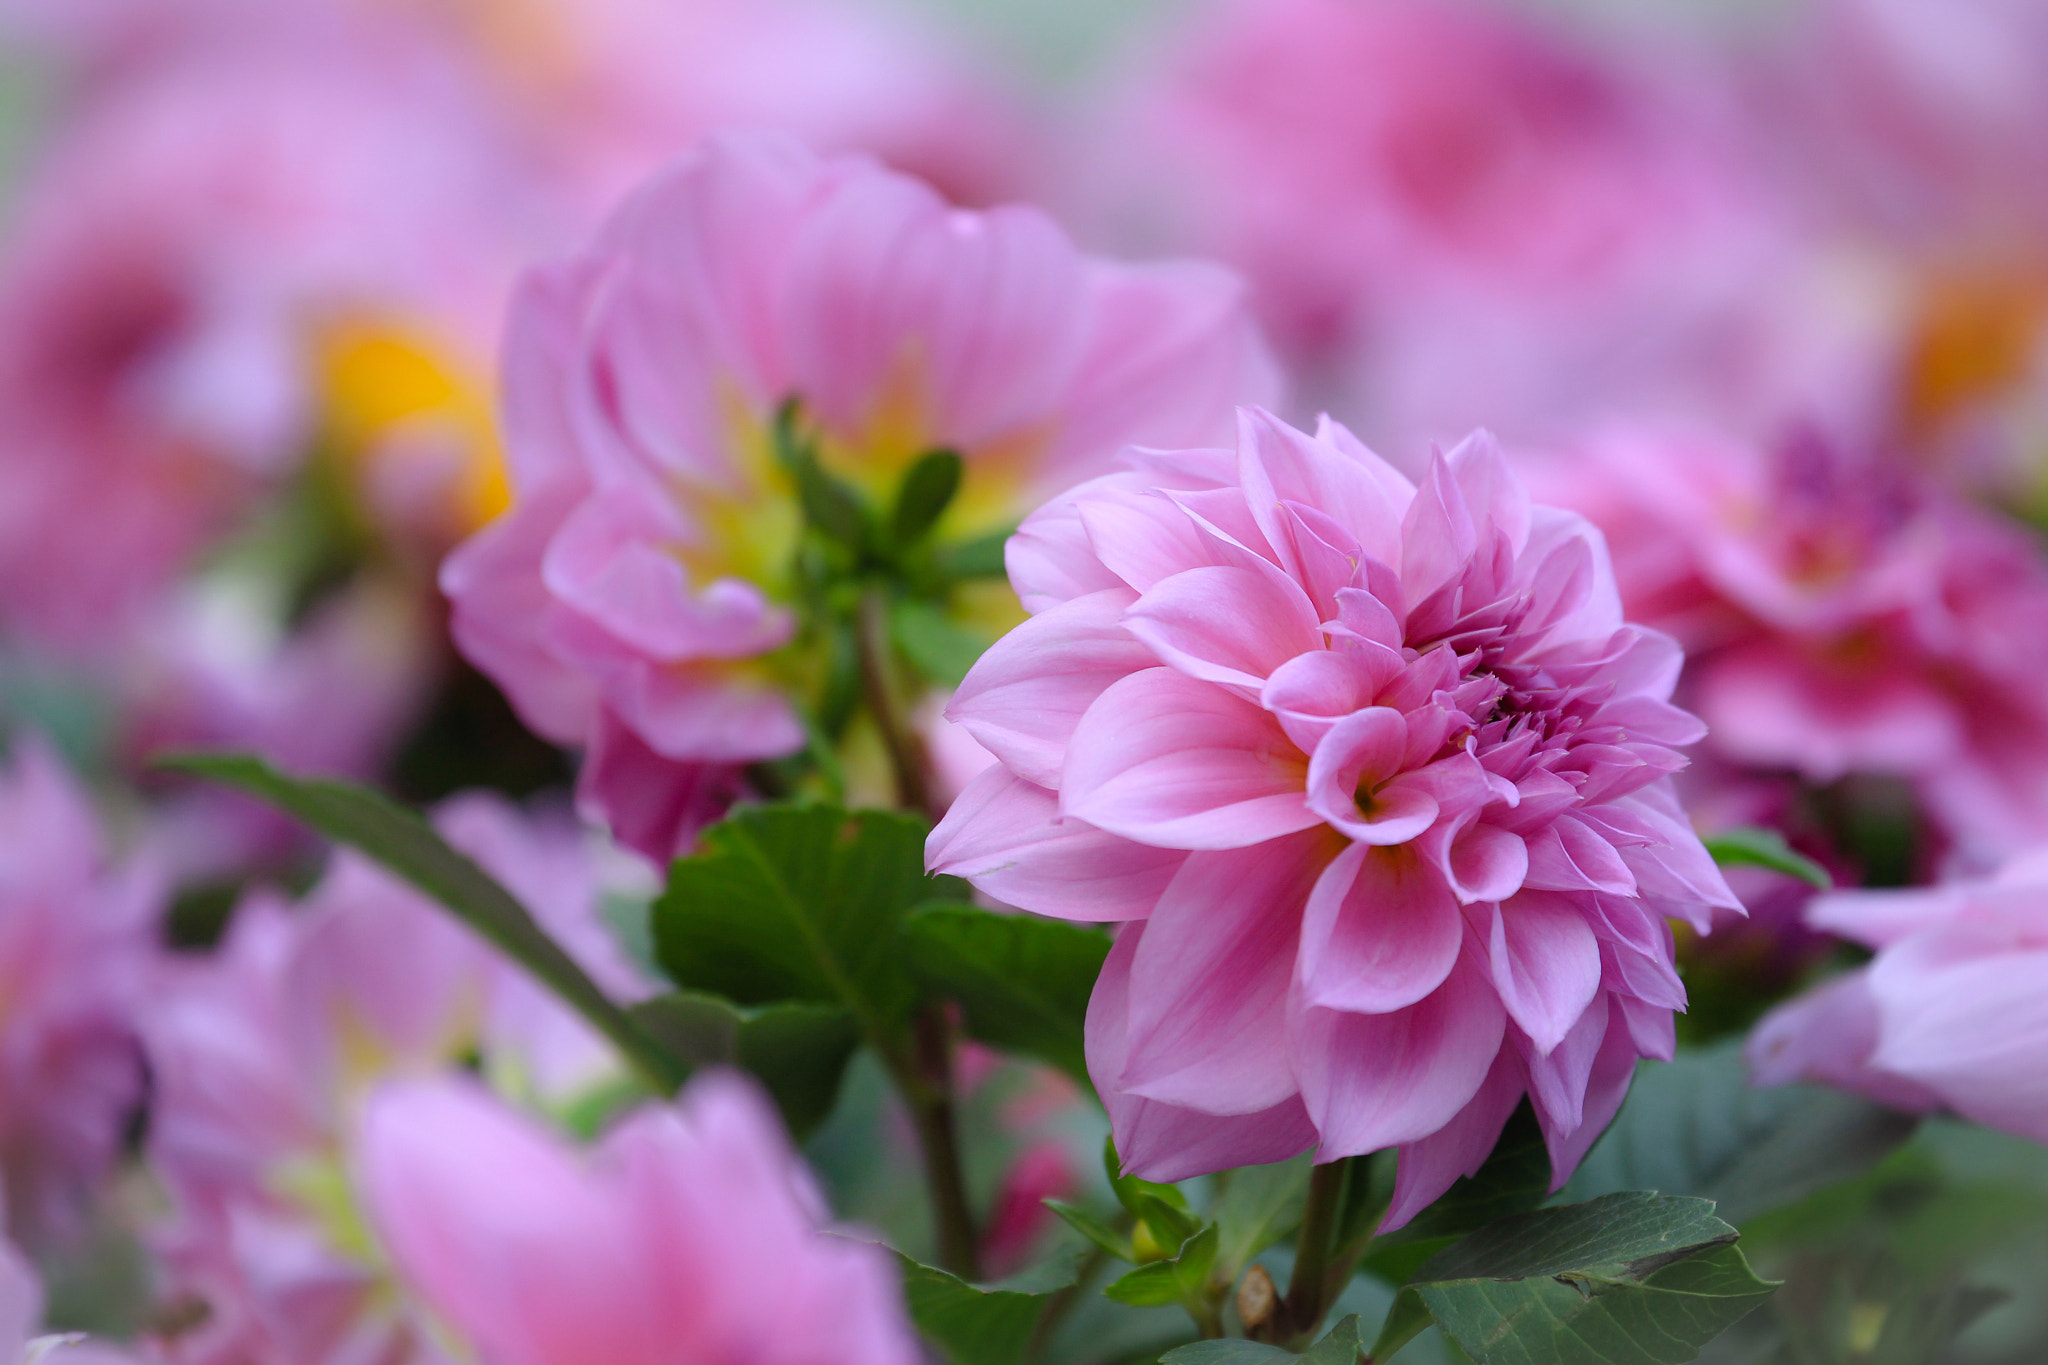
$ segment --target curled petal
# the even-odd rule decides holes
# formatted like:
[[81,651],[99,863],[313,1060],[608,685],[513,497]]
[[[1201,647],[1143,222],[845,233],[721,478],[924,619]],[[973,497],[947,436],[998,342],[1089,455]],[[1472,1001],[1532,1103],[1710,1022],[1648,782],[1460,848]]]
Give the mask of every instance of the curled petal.
[[1490,910],[1489,959],[1492,980],[1508,1012],[1529,1036],[1539,1055],[1554,1049],[1592,1003],[1602,983],[1598,942],[1575,898],[1544,892],[1524,892]]

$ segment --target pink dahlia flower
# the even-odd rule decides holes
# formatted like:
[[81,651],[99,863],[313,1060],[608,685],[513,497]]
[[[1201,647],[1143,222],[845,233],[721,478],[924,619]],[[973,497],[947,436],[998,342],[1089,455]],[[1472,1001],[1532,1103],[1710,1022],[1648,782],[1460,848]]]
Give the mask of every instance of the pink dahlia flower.
[[1673,970],[1667,915],[1698,925],[1737,904],[1678,807],[1669,779],[1701,725],[1667,702],[1681,659],[1671,639],[1624,623],[1600,534],[1579,516],[1531,503],[1488,434],[1473,434],[1415,485],[1327,419],[1313,438],[1247,409],[1235,450],[1141,454],[1138,469],[1090,482],[1031,516],[1008,546],[1011,579],[1034,617],[993,646],[959,688],[950,715],[1001,760],[962,795],[928,842],[929,863],[1025,910],[1073,919],[1125,921],[1088,1010],[1087,1059],[1127,1167],[1154,1180],[1279,1159],[1316,1143],[1324,1159],[1399,1147],[1399,1181],[1388,1221],[1397,1226],[1482,1162],[1522,1094],[1533,1099],[1561,1182],[1619,1107],[1639,1055],[1669,1057],[1684,992]]
[[889,493],[914,458],[941,446],[963,456],[967,478],[944,526],[948,535],[998,530],[1021,509],[1104,469],[1126,441],[1185,443],[1218,435],[1237,395],[1269,387],[1271,373],[1227,273],[1191,263],[1127,266],[1083,257],[1050,219],[1027,207],[956,211],[923,185],[859,157],[821,159],[784,140],[714,139],[628,200],[587,253],[532,275],[515,302],[504,374],[515,505],[444,563],[457,645],[502,686],[528,725],[554,741],[586,747],[578,799],[626,844],[665,862],[734,797],[744,765],[797,752],[805,741],[776,657],[798,628],[786,596],[800,513],[768,444],[775,413],[790,398],[820,435],[824,465],[870,493]]
[[923,1358],[905,1321],[894,1268],[883,1248],[820,1232],[821,1202],[759,1092],[733,1075],[711,1074],[694,1081],[674,1106],[642,1109],[584,1154],[466,1082],[393,1085],[371,1100],[357,1164],[372,1220],[399,1272],[484,1365],[659,1365],[680,1360],[765,1365],[911,1365]]
[[1854,773],[1904,777],[1965,862],[1990,862],[2048,836],[2048,561],[2025,528],[1960,501],[1898,462],[1804,435],[1764,448],[1702,437],[1621,432],[1535,470],[1545,496],[1583,511],[1606,531],[1629,614],[1676,635],[1689,652],[1683,701],[1707,720],[1715,754],[1744,768],[1789,771],[1818,784]]
[[2048,1143],[2048,994],[2048,854],[2038,850],[2013,860],[1992,877],[1928,889],[1839,892],[1817,898],[1808,910],[1807,923],[1874,948],[1874,961],[1773,1012],[1756,1028],[1748,1048],[1753,1073],[1763,1085],[1808,1080],[1841,1086],[1910,1112],[1950,1109],[1975,1122]]
[[[444,1360],[410,1301],[392,1293],[387,1267],[364,1234],[357,1193],[346,1168],[367,1093],[387,1077],[436,1075],[475,1060],[493,1083],[544,1108],[571,1105],[617,1079],[619,1066],[606,1044],[553,997],[440,909],[357,857],[343,853],[305,902],[294,909],[261,894],[239,906],[222,949],[205,959],[170,964],[143,1019],[155,1091],[146,1155],[170,1198],[173,1214],[156,1233],[168,1295],[205,1306],[199,1324],[166,1344],[169,1356],[188,1365],[239,1365],[250,1360],[332,1365],[368,1359],[411,1365]],[[498,799],[469,795],[444,804],[435,819],[449,839],[494,872],[615,998],[630,999],[647,990],[600,920],[598,879],[578,832],[568,821],[524,817]]]
[[134,1020],[156,952],[156,934],[164,896],[160,877],[142,860],[123,868],[112,864],[91,802],[46,743],[33,735],[16,735],[12,761],[0,775],[0,1171],[4,1171],[8,1220],[16,1236],[29,1243],[78,1230],[82,1203],[119,1158],[125,1128],[143,1099],[143,1070]]

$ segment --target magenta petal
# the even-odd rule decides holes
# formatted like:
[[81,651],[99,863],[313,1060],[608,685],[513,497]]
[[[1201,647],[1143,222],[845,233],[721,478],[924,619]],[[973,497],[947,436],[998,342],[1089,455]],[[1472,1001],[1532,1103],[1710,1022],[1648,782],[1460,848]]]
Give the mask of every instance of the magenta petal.
[[1476,525],[1498,529],[1518,552],[1529,537],[1531,508],[1527,489],[1510,467],[1493,434],[1481,428],[1464,438],[1444,460],[1459,484]]
[[1306,1005],[1377,1015],[1410,1006],[1437,989],[1455,965],[1463,937],[1463,918],[1437,873],[1414,850],[1353,844],[1327,868],[1309,896],[1303,922],[1298,975]]
[[1156,664],[1149,651],[1120,626],[1120,618],[1134,596],[1121,588],[1087,595],[1042,611],[997,641],[969,670],[946,713],[1009,769],[1040,787],[1058,788],[1070,738],[1083,713],[1118,679]]
[[1552,893],[1524,892],[1495,907],[1490,917],[1490,967],[1492,980],[1506,1009],[1542,1054],[1554,1049],[1593,1001],[1601,983],[1599,944],[1575,898]]
[[1376,1232],[1384,1233],[1399,1229],[1443,1195],[1458,1179],[1474,1175],[1485,1164],[1524,1091],[1521,1069],[1512,1048],[1503,1047],[1496,1055],[1492,1069],[1471,1101],[1442,1130],[1399,1148],[1395,1187],[1389,1206]]
[[1636,881],[1625,860],[1606,839],[1569,814],[1561,815],[1543,829],[1527,834],[1527,884],[1533,889],[1567,892],[1597,891],[1626,896],[1636,893]]
[[1243,568],[1211,566],[1190,569],[1156,583],[1124,614],[1125,627],[1153,650],[1160,660],[1194,678],[1241,687],[1256,697],[1270,674],[1293,657],[1323,649],[1317,616],[1299,587],[1277,575],[1262,575]]
[[1184,851],[1158,849],[1106,834],[1073,817],[1060,817],[1056,795],[994,766],[973,778],[926,841],[927,866],[931,873],[964,877],[984,893],[1017,908],[1052,917],[1102,922],[1145,918],[1188,855]]
[[1496,994],[1466,955],[1432,996],[1392,1014],[1358,1014],[1303,1006],[1296,1009],[1294,1021],[1295,1066],[1303,1098],[1321,1136],[1323,1157],[1356,1155],[1419,1140],[1439,1130],[1472,1100],[1491,1068],[1505,1031],[1506,1017]]
[[1207,849],[1247,847],[1321,823],[1303,796],[1306,761],[1267,713],[1224,688],[1191,679],[1169,668],[1154,668],[1128,676],[1109,687],[1082,718],[1069,745],[1061,796],[1063,811],[1107,831],[1161,847]]
[[1281,839],[1250,849],[1192,854],[1159,900],[1132,966],[1129,1053],[1118,1088],[1149,1098],[1221,1115],[1266,1109],[1297,1091],[1290,1068],[1285,1003],[1297,959],[1302,907],[1326,856],[1327,838],[1317,833]]
[[1247,1114],[1218,1116],[1135,1096],[1119,1088],[1128,1053],[1130,974],[1145,926],[1134,924],[1122,928],[1093,990],[1086,1018],[1086,1048],[1090,1075],[1110,1117],[1116,1145],[1126,1170],[1149,1180],[1172,1181],[1220,1170],[1287,1159],[1314,1143],[1316,1135],[1298,1095],[1292,1094],[1265,1110]]
[[1239,462],[1247,502],[1270,544],[1287,556],[1289,572],[1299,572],[1281,504],[1292,501],[1322,510],[1358,541],[1366,553],[1376,558],[1391,559],[1399,542],[1400,519],[1406,510],[1405,481],[1359,445],[1363,460],[1338,448],[1323,431],[1312,438],[1258,409],[1244,409],[1239,416]]

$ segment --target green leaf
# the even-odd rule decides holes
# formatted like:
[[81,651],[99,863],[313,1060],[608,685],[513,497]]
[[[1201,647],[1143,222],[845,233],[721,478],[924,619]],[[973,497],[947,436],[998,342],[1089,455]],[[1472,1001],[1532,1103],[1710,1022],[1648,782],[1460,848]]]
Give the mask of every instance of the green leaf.
[[1399,1230],[1374,1238],[1363,1262],[1364,1267],[1396,1285],[1404,1281],[1437,1251],[1496,1219],[1538,1207],[1549,1197],[1552,1174],[1549,1154],[1531,1104],[1525,1099],[1511,1116],[1486,1163],[1473,1176],[1458,1179],[1443,1196]]
[[[1621,1365],[1674,1365],[1693,1360],[1708,1341],[1763,1302],[1777,1287],[1754,1276],[1736,1243],[1737,1231],[1716,1217],[1710,1200],[1627,1191],[1580,1204],[1515,1215],[1488,1225],[1431,1258],[1400,1295],[1418,1298],[1434,1321],[1481,1365],[1576,1365],[1591,1359]],[[1389,1353],[1385,1330],[1373,1356],[1383,1362]],[[1394,1316],[1411,1325],[1414,1310],[1397,1307]]]
[[962,579],[1003,577],[1006,573],[1005,548],[1007,541],[1014,533],[1014,528],[1009,528],[974,539],[942,547],[935,556],[939,570],[949,578]]
[[908,815],[874,811],[850,814],[833,806],[747,806],[703,833],[697,853],[672,865],[667,887],[654,906],[653,927],[658,960],[673,982],[686,989],[709,992],[748,1007],[790,1001],[844,1006],[854,1014],[869,1037],[883,1037],[909,1014],[917,997],[898,929],[905,910],[946,890],[923,872],[924,823]]
[[1236,1169],[1228,1174],[1227,1184],[1213,1211],[1220,1233],[1218,1260],[1220,1278],[1230,1281],[1261,1252],[1292,1233],[1300,1223],[1312,1153],[1306,1152],[1286,1161]]
[[676,992],[634,1005],[629,1011],[648,1032],[693,1066],[722,1065],[738,1067],[756,1076],[770,1093],[792,1135],[800,1140],[824,1121],[835,1102],[845,1069],[859,1041],[859,1029],[851,1014],[843,1007],[808,1003],[785,1003],[750,1009],[711,994]]
[[1126,1262],[1133,1262],[1137,1259],[1128,1237],[1120,1235],[1110,1225],[1087,1210],[1055,1199],[1044,1199],[1043,1203],[1072,1228],[1108,1254]]
[[438,902],[528,970],[606,1036],[658,1090],[673,1091],[687,1075],[687,1067],[653,1039],[542,930],[522,904],[470,859],[449,845],[418,814],[369,789],[333,780],[294,778],[278,772],[256,756],[233,754],[181,754],[158,757],[155,765],[232,785],[278,806],[333,841],[353,847]]
[[1160,1365],[1284,1365],[1288,1362],[1299,1362],[1303,1365],[1357,1365],[1362,1356],[1359,1318],[1355,1314],[1341,1320],[1304,1354],[1298,1355],[1275,1346],[1238,1339],[1216,1339],[1188,1344],[1166,1352],[1160,1359]]
[[860,556],[872,541],[869,514],[858,493],[825,470],[817,460],[815,443],[798,431],[799,404],[792,398],[779,407],[772,434],[775,457],[795,485],[806,523],[825,537]]
[[935,604],[915,599],[900,599],[892,605],[890,615],[891,636],[900,651],[925,678],[948,687],[957,686],[990,645],[990,639],[957,623]]
[[1824,891],[1832,889],[1834,880],[1822,865],[1791,848],[1777,831],[1759,827],[1739,827],[1703,839],[1706,848],[1717,863],[1723,866],[1758,866],[1802,880]]
[[891,520],[891,544],[900,547],[912,545],[930,531],[954,499],[962,479],[963,467],[961,457],[951,450],[933,450],[920,457],[907,472],[899,489]]
[[1088,1001],[1111,942],[1102,932],[1024,914],[998,914],[965,905],[943,904],[919,908],[904,921],[911,967],[927,992],[959,1001],[967,1033],[990,1046],[1036,1058],[1061,1068],[1086,1086],[1089,1080],[1083,1051],[1083,1025]]
[[898,1254],[910,1316],[921,1334],[953,1365],[1021,1365],[1048,1302],[1075,1282],[1079,1263],[1069,1261],[1062,1274],[1034,1276],[1030,1290],[974,1285],[942,1270],[922,1265]]
[[1134,1306],[1163,1306],[1200,1299],[1207,1289],[1215,1264],[1219,1238],[1216,1226],[1211,1224],[1185,1239],[1174,1257],[1140,1266],[1105,1287],[1103,1293],[1112,1300]]
[[1573,1201],[1627,1189],[1653,1189],[1714,1199],[1724,1217],[1738,1224],[1869,1170],[1911,1136],[1918,1120],[1844,1093],[1808,1086],[1761,1088],[1750,1085],[1739,1039],[1680,1054],[1672,1064],[1642,1063],[1623,1109],[1580,1166],[1564,1192]]

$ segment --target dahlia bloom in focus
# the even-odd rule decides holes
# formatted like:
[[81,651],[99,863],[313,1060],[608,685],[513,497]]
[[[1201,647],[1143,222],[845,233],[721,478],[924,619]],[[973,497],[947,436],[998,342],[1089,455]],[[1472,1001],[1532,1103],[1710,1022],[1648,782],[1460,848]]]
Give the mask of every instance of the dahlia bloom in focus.
[[964,485],[939,527],[947,538],[1001,530],[1019,509],[1103,470],[1123,443],[1201,441],[1226,428],[1232,400],[1270,385],[1270,371],[1226,273],[1190,263],[1126,266],[1083,257],[1049,218],[1027,207],[956,211],[919,183],[858,157],[821,159],[784,140],[725,138],[708,143],[627,201],[589,252],[532,275],[515,301],[504,376],[515,505],[444,563],[457,645],[503,688],[527,724],[555,742],[586,747],[578,801],[627,845],[666,862],[736,795],[745,765],[797,752],[806,735],[786,692],[809,667],[781,652],[797,632],[790,578],[801,518],[792,485],[773,454],[771,430],[786,399],[817,437],[825,470],[879,500],[925,451],[950,448],[965,460]]
[[819,1231],[822,1203],[759,1092],[736,1076],[714,1073],[695,1080],[673,1106],[642,1109],[584,1154],[464,1081],[389,1086],[370,1101],[357,1165],[373,1222],[401,1274],[484,1365],[666,1365],[679,1360],[730,1365],[911,1365],[923,1358],[904,1319],[896,1274],[885,1249]]
[[[174,1210],[155,1236],[173,1305],[203,1304],[197,1325],[167,1343],[172,1359],[201,1365],[272,1359],[314,1365],[372,1358],[397,1363],[443,1360],[368,1238],[346,1167],[366,1094],[386,1077],[433,1075],[475,1061],[495,1084],[545,1107],[571,1106],[621,1074],[608,1046],[554,997],[438,907],[353,854],[340,853],[326,877],[297,909],[259,892],[238,907],[223,946],[209,958],[170,963],[143,1019],[155,1090],[147,1152]],[[599,917],[597,877],[577,832],[568,822],[523,817],[497,799],[472,795],[446,803],[435,817],[445,836],[495,874],[615,998],[632,999],[648,988],[610,939]]]
[[1844,1087],[1910,1112],[1950,1109],[1971,1121],[2048,1143],[2048,968],[2048,854],[2037,850],[2014,860],[1990,878],[1925,889],[1838,892],[1815,899],[1806,922],[1875,949],[1874,961],[1773,1012],[1758,1025],[1747,1047],[1753,1073],[1762,1085],[1808,1080]]
[[37,737],[17,734],[12,761],[0,776],[0,1170],[4,1170],[9,1227],[28,1243],[79,1230],[83,1201],[119,1159],[124,1132],[143,1099],[143,1074],[134,1018],[156,951],[157,920],[165,898],[159,877],[142,861],[123,868],[111,864],[93,806],[50,748]]
[[928,863],[1022,909],[1065,918],[1125,922],[1090,1002],[1088,1063],[1129,1169],[1159,1181],[1284,1158],[1314,1142],[1324,1160],[1396,1146],[1402,1152],[1389,1226],[1399,1226],[1485,1158],[1523,1093],[1531,1096],[1561,1183],[1621,1104],[1638,1056],[1671,1056],[1673,1010],[1684,1006],[1666,916],[1707,929],[1713,910],[1739,907],[1679,809],[1669,779],[1701,725],[1667,702],[1681,659],[1668,637],[1624,623],[1600,534],[1579,516],[1533,504],[1483,432],[1433,462],[1419,488],[1327,419],[1313,438],[1247,409],[1235,450],[1134,454],[1138,468],[1088,483],[1028,518],[1007,549],[1012,582],[1035,617],[992,647],[962,684],[949,713],[1001,761],[966,790],[928,841]]
[[1536,469],[1542,493],[1591,517],[1609,535],[1621,592],[1632,616],[1675,634],[1689,652],[1684,702],[1707,719],[1716,756],[1751,769],[1789,770],[1816,784],[1854,773],[1905,777],[1965,864],[1992,861],[2048,836],[2048,561],[2025,528],[1959,500],[1899,463],[1803,435],[1766,448],[1687,436],[1619,433]]

